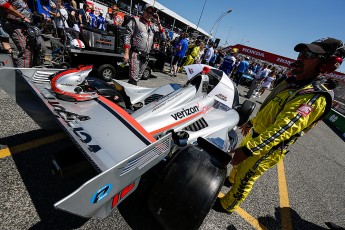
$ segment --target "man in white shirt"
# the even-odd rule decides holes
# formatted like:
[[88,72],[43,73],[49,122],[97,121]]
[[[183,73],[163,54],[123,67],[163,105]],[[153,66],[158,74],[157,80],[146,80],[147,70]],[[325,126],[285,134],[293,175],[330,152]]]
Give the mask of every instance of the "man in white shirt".
[[207,65],[209,65],[210,60],[214,54],[213,44],[212,40],[211,42],[209,42],[207,50],[204,57],[204,63]]
[[257,86],[257,84],[261,82],[262,80],[266,78],[271,71],[271,65],[268,65],[268,67],[266,63],[263,67],[263,70],[259,71],[252,82],[246,96],[246,98],[250,99]]

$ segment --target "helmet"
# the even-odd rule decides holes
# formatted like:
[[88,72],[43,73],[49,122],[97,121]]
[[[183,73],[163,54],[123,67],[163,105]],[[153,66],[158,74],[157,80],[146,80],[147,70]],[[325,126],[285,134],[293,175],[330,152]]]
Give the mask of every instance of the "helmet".
[[75,39],[71,40],[71,41],[70,45],[75,48],[83,49],[85,48],[85,44],[79,39]]
[[35,26],[29,26],[28,31],[27,29],[28,37],[29,41],[30,39],[34,39],[40,36],[41,34],[41,32],[39,28]]
[[238,53],[239,49],[238,51],[238,48],[232,48],[229,52],[232,54]]
[[87,87],[87,82],[85,79],[91,71],[93,67],[91,64],[87,66],[80,66],[76,68],[64,70],[59,72],[52,76],[51,85],[52,89],[60,99],[71,101],[82,101],[91,100],[98,97],[98,94],[94,91],[89,90],[89,87]]

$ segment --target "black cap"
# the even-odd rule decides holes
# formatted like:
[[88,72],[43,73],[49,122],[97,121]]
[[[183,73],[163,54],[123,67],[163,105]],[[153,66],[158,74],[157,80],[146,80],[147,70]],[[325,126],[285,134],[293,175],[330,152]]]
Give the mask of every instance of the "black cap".
[[298,44],[294,47],[294,51],[299,52],[305,48],[314,53],[328,56],[334,54],[339,48],[344,47],[344,45],[342,41],[334,38],[328,38],[323,38],[313,42],[310,44],[302,43]]

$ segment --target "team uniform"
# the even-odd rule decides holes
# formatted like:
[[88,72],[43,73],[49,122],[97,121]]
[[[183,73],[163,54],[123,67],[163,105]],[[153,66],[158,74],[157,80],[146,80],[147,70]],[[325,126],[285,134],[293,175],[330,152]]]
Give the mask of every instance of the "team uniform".
[[[27,27],[22,23],[22,19],[15,16],[9,13],[7,13],[6,17],[6,21],[2,25],[5,30],[9,35],[16,46],[18,50],[17,67],[23,67],[27,68],[32,67],[32,50],[33,44],[29,44],[27,37]],[[31,21],[31,13],[25,1],[21,0],[0,0],[0,8],[8,8],[11,6]]]
[[[131,79],[135,81],[139,81],[148,63],[149,59],[149,54],[151,50],[153,42],[154,33],[158,31],[158,27],[147,21],[145,21],[141,16],[140,18],[132,17],[126,25],[127,33],[124,37],[124,48],[130,48],[130,61],[129,65],[130,69],[129,74]],[[165,38],[164,30],[160,31],[162,37]]]
[[231,55],[226,55],[228,56],[225,56],[221,65],[219,69],[225,72],[225,74],[229,76],[229,75],[231,72],[236,62],[236,58],[235,57]]
[[100,30],[105,31],[105,29],[106,19],[100,15],[99,15],[97,19],[97,28]]
[[220,201],[223,208],[230,212],[234,211],[250,192],[255,181],[266,171],[275,165],[284,158],[287,152],[286,148],[290,145],[295,142],[297,138],[303,134],[303,131],[310,129],[319,120],[328,113],[331,107],[331,97],[327,90],[320,85],[315,83],[305,82],[297,82],[294,77],[281,83],[275,88],[262,105],[256,117],[251,120],[252,126],[252,132],[247,135],[241,143],[242,152],[249,157],[239,165],[234,166],[230,174],[229,179],[233,184],[230,191]]
[[194,63],[194,62],[197,58],[200,51],[200,47],[199,45],[191,44],[193,45],[189,45],[188,49],[185,63],[180,67],[182,68],[184,66],[189,65]]

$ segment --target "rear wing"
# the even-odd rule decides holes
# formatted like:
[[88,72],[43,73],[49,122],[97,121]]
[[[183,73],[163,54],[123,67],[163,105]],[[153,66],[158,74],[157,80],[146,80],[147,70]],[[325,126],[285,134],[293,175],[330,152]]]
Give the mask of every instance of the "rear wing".
[[[31,99],[27,103],[35,121],[42,116],[42,111],[46,112],[45,116],[46,122],[54,123],[59,128],[64,130],[73,142],[77,145],[84,155],[100,174],[85,183],[75,191],[55,204],[55,208],[84,217],[97,217],[104,218],[125,198],[137,188],[141,176],[169,154],[171,146],[171,135],[169,134],[158,140],[151,135],[131,116],[124,110],[112,102],[101,96],[96,99],[80,102],[59,100],[51,89],[49,78],[50,74],[56,72],[48,70],[8,68],[5,72],[11,73],[5,76],[1,75],[1,86],[15,99],[22,94]],[[1,68],[2,73],[7,68]]]
[[74,192],[68,196],[54,204],[55,208],[84,217],[95,217],[104,218],[109,215],[112,210],[137,188],[140,178],[138,175],[142,175],[164,158],[166,157],[170,150],[171,144],[171,134],[169,134],[134,154],[132,156],[100,174],[88,181]]

